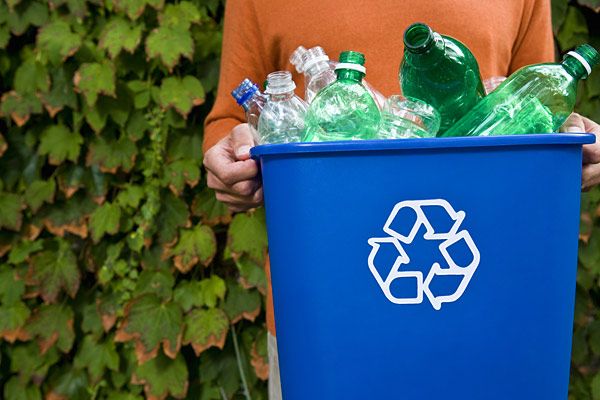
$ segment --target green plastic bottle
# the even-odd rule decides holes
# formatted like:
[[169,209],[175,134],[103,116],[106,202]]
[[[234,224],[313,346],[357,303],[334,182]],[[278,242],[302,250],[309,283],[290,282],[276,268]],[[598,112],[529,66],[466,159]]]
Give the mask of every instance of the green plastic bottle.
[[486,95],[476,59],[467,47],[456,39],[432,31],[430,27],[422,23],[415,23],[407,28],[404,34],[404,56],[400,66],[399,78],[403,96],[420,99],[433,106],[441,114],[441,124],[438,136],[448,129],[480,101]]
[[593,67],[600,63],[600,55],[592,46],[585,44],[566,54],[562,63],[548,63],[532,65],[522,68],[514,73],[442,136],[478,136],[547,133],[556,132],[573,111],[576,100],[577,85],[580,79],[585,79],[591,72]]
[[328,141],[362,139],[373,139],[377,135],[381,118],[379,109],[368,90],[361,84],[366,72],[364,65],[365,58],[362,53],[351,51],[343,51],[340,56],[339,62],[336,67],[337,80],[320,91],[310,105],[306,117],[306,133],[302,141]]

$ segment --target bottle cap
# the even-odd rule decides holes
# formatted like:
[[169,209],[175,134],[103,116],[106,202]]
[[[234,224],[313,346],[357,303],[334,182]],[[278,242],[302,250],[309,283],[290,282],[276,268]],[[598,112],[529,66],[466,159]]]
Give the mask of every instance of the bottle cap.
[[236,101],[238,105],[242,105],[251,98],[255,93],[259,91],[258,86],[250,80],[251,79],[246,78],[230,93]]
[[265,92],[269,94],[282,94],[286,93],[291,92],[296,88],[296,86],[289,71],[278,71],[270,73],[267,77],[267,81],[268,85]]

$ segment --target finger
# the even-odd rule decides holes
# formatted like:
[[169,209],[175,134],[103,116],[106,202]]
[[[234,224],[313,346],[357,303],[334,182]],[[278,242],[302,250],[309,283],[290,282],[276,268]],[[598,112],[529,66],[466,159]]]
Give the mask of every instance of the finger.
[[583,118],[577,113],[572,113],[563,124],[560,129],[560,132],[573,133],[580,133],[585,132],[585,127]]
[[260,189],[251,196],[238,196],[222,192],[216,192],[216,196],[217,200],[225,204],[229,208],[233,211],[234,207],[236,211],[248,210],[247,209],[258,207],[261,205],[263,200],[262,189]]
[[589,164],[583,166],[582,175],[582,189],[587,190],[596,185],[600,184],[600,164]]
[[250,156],[249,152],[251,147],[255,146],[255,142],[250,128],[248,124],[242,124],[235,126],[231,133],[231,145],[237,160],[243,161],[244,160],[248,160]]
[[213,174],[209,173],[207,176],[207,183],[208,187],[214,190],[224,192],[235,195],[242,196],[250,196],[254,194],[261,184],[258,179],[253,179],[241,181],[236,183],[232,185],[227,185],[221,181]]
[[600,141],[597,140],[596,143],[589,144],[583,146],[583,164],[595,164],[600,163]]

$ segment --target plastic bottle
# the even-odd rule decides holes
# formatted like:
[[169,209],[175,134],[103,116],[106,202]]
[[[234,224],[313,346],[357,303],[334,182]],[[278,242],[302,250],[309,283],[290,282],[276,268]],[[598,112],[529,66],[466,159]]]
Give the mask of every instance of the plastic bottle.
[[258,123],[260,115],[267,101],[267,96],[263,95],[256,84],[246,77],[231,93],[231,94],[238,104],[244,109],[247,123],[248,123],[254,136],[256,141],[258,141]]
[[382,139],[416,138],[435,137],[440,125],[441,118],[438,112],[430,105],[420,100],[407,98],[399,95],[394,95],[387,99],[385,104],[381,113],[381,125],[378,133],[377,138]]
[[575,51],[568,52],[561,63],[544,63],[524,67],[514,73],[444,134],[444,136],[480,136],[543,133],[556,132],[573,111],[576,101],[577,85],[580,79],[585,79],[591,72],[592,68],[600,63],[600,54],[591,46],[586,44],[578,47]]
[[268,84],[266,91],[269,97],[260,116],[258,124],[259,144],[278,143],[300,142],[304,134],[304,120],[307,108],[307,104],[293,93],[296,86],[292,79],[291,73],[287,71],[278,71],[269,74],[267,78]]
[[381,117],[380,112],[374,100],[369,92],[361,83],[366,71],[364,65],[365,59],[362,53],[351,51],[343,51],[340,56],[340,61],[336,67],[337,80],[319,92],[309,107],[306,117],[307,130],[303,141],[326,141],[360,139],[373,139],[377,135]]
[[472,108],[485,96],[485,92],[476,59],[467,47],[456,39],[432,31],[430,27],[422,23],[417,23],[408,27],[404,34],[404,55],[400,68],[399,78],[403,96],[418,98],[433,106],[441,114],[441,124],[438,136],[449,128]]
[[[322,47],[317,46],[307,50],[307,49],[300,45],[290,56],[290,63],[295,66],[298,73],[304,73],[305,79],[305,100],[310,104],[318,92],[333,82],[337,79],[335,69],[337,62],[329,59]],[[384,96],[370,85],[367,81],[363,80],[363,84],[371,94],[377,105],[381,109],[386,100]]]

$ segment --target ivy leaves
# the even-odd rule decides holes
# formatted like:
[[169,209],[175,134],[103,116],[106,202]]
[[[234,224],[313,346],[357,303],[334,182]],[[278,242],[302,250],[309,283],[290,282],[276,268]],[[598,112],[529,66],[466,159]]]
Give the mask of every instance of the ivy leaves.
[[[255,392],[263,389],[251,371],[250,361],[264,370],[264,358],[255,351],[258,334],[263,331],[260,266],[265,250],[260,234],[261,218],[236,219],[241,228],[227,229],[233,217],[206,186],[202,171],[202,120],[210,106],[204,103],[215,89],[221,36],[219,16],[220,1],[114,0],[110,2],[69,0],[12,0],[0,3],[0,79],[4,89],[0,97],[0,199],[0,338],[4,343],[1,350],[0,397],[11,399],[72,399],[211,398],[233,397],[242,384],[231,342],[235,323],[242,339],[240,361]],[[198,377],[196,364],[216,366]],[[251,235],[258,235],[261,246],[251,244]]]

